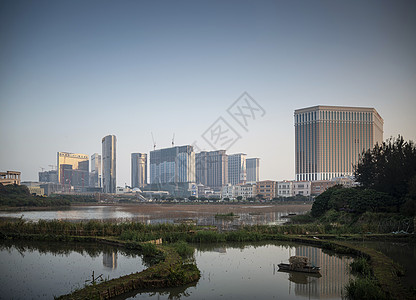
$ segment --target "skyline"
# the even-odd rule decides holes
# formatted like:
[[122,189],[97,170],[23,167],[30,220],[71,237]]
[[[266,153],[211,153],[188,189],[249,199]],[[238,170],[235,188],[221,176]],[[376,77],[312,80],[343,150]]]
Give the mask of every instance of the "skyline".
[[[176,145],[191,145],[196,141],[201,150],[214,151],[201,136],[218,118],[223,117],[242,137],[227,150],[227,154],[243,152],[249,157],[260,157],[260,180],[295,179],[293,114],[296,109],[318,105],[374,107],[384,120],[384,139],[401,134],[407,140],[416,140],[416,121],[413,115],[416,110],[416,3],[409,1],[327,2],[260,1],[255,3],[247,1],[175,2],[143,2],[75,1],[67,2],[45,1],[2,1],[0,5],[0,128],[0,169],[22,171],[22,181],[37,181],[40,169],[54,163],[57,152],[84,153],[90,155],[101,152],[101,138],[113,133],[117,138],[117,187],[130,183],[130,155],[135,152],[148,153],[153,149],[152,132],[158,149],[170,147],[174,133]],[[247,131],[230,117],[226,110],[246,91],[264,110],[265,114],[249,124]]]

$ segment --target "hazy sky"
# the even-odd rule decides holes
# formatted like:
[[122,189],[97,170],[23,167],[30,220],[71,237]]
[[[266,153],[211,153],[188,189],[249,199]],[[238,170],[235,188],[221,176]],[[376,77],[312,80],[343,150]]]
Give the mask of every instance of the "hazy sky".
[[[405,139],[416,139],[416,1],[172,1],[32,1],[0,0],[0,171],[21,170],[23,180],[37,181],[40,167],[48,169],[48,165],[56,165],[56,151],[63,151],[88,154],[101,153],[101,138],[109,134],[117,135],[117,185],[130,184],[130,153],[152,151],[152,131],[158,148],[169,147],[175,132],[175,145],[191,144],[196,141],[200,149],[212,149],[201,136],[220,116],[242,137],[226,153],[245,152],[250,157],[260,157],[260,178],[278,180],[294,178],[294,135],[293,114],[295,109],[317,105],[374,106],[384,119],[384,137],[403,135]],[[248,92],[264,110],[264,116],[251,121],[245,131],[226,111],[244,91]]]

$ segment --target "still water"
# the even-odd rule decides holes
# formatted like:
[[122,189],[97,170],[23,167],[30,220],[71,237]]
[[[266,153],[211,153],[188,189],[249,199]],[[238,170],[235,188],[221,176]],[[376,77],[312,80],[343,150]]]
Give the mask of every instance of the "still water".
[[[344,287],[350,278],[348,265],[352,261],[351,257],[341,256],[325,253],[319,248],[301,245],[276,243],[270,244],[263,244],[249,245],[232,245],[228,244],[222,245],[197,246],[195,257],[196,263],[201,271],[201,278],[197,284],[183,289],[176,289],[154,293],[139,293],[126,299],[171,299],[175,298],[188,299],[302,299],[306,298],[321,299],[341,299]],[[312,263],[321,267],[320,277],[307,275],[303,273],[293,273],[279,272],[277,264],[281,262],[287,262],[291,255],[307,256]]]
[[[213,225],[225,229],[229,229],[243,225],[277,225],[282,224],[288,220],[284,218],[289,214],[302,214],[309,210],[307,208],[289,209],[278,211],[263,211],[267,209],[273,210],[274,206],[263,206],[259,205],[245,206],[239,206],[240,210],[244,208],[244,212],[234,212],[236,218],[216,218],[215,216],[218,211],[198,211],[198,206],[191,206],[186,210],[157,211],[157,206],[154,211],[140,212],[138,205],[136,210],[132,210],[124,206],[102,206],[72,206],[67,209],[40,211],[0,212],[0,217],[22,218],[31,221],[59,219],[58,220],[84,221],[87,220],[103,220],[126,221],[131,220],[147,224],[166,223],[175,223],[188,222],[205,226]],[[219,213],[226,213],[229,211],[219,211]],[[281,209],[277,204],[276,209]],[[220,209],[221,205],[214,208]]]
[[100,274],[102,279],[109,279],[144,270],[146,268],[140,256],[133,252],[117,249],[109,245],[81,244],[70,243],[40,242],[15,242],[0,241],[0,299],[53,299],[53,297],[68,293],[77,288],[83,287],[87,280],[92,280],[92,271],[97,278]]
[[[201,279],[194,285],[175,289],[146,292],[134,292],[119,299],[173,299],[277,299],[296,299],[309,298],[341,299],[342,290],[349,278],[348,266],[352,258],[344,256],[337,256],[324,252],[319,248],[295,244],[273,243],[274,244],[263,243],[259,244],[223,244],[202,246],[198,244],[195,253],[195,261],[201,271]],[[0,295],[6,299],[51,299],[55,296],[64,294],[84,285],[86,280],[91,279],[93,269],[96,276],[103,274],[103,278],[113,278],[143,270],[145,267],[141,257],[129,252],[104,245],[88,245],[53,243],[33,243],[0,242],[0,263],[2,267],[0,274]],[[304,274],[279,272],[276,264],[287,261],[291,255],[307,256],[312,263],[321,267],[321,277],[309,276]]]

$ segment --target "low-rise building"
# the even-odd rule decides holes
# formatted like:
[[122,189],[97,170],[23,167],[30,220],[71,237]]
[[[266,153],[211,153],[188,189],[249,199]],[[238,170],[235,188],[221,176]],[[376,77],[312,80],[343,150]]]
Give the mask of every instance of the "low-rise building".
[[221,193],[221,197],[222,199],[226,198],[233,199],[236,197],[235,186],[229,183],[222,188]]
[[0,172],[0,183],[4,185],[16,184],[19,185],[21,184],[21,178],[20,180],[21,172],[17,171],[8,171],[6,172]]
[[293,184],[293,196],[297,196],[299,195],[309,197],[311,194],[311,182],[309,181],[295,181]]
[[256,184],[245,184],[241,185],[236,185],[235,188],[235,197],[237,197],[241,196],[243,200],[246,200],[251,198],[255,198],[257,194]]
[[284,180],[282,181],[278,181],[277,184],[277,196],[280,197],[291,197],[293,194],[293,181],[290,181]]
[[276,197],[276,181],[268,180],[264,180],[266,181],[259,181],[257,182],[256,191],[257,195],[262,195],[263,198],[267,200],[270,200]]

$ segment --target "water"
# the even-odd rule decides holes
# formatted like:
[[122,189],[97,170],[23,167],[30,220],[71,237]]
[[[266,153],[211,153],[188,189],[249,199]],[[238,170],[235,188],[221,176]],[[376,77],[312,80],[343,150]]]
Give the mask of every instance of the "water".
[[397,242],[385,241],[366,241],[357,243],[362,246],[374,249],[381,252],[392,259],[395,262],[402,266],[405,270],[404,276],[400,278],[403,284],[408,287],[411,288],[411,287],[416,288],[416,269],[414,265],[416,261],[416,243]]
[[[179,288],[146,292],[133,292],[118,299],[189,299],[290,299],[309,298],[341,299],[342,290],[349,278],[348,266],[353,258],[342,256],[337,256],[323,252],[320,248],[294,244],[274,243],[248,244],[228,244],[198,245],[195,254],[195,261],[201,271],[201,278],[198,283]],[[140,257],[130,252],[105,245],[26,242],[0,242],[0,261],[2,268],[0,275],[0,294],[2,299],[49,299],[69,292],[84,285],[85,281],[91,278],[92,270],[106,278],[113,278],[145,269]],[[309,276],[302,273],[291,273],[279,272],[276,264],[287,261],[291,255],[299,255],[308,256],[312,263],[321,266],[321,277]]]
[[[201,271],[201,278],[195,286],[149,293],[145,292],[129,295],[128,299],[170,299],[174,298],[193,299],[296,299],[303,298],[326,299],[341,299],[343,289],[350,277],[348,265],[353,259],[345,256],[337,256],[325,253],[319,248],[301,245],[275,243],[277,244],[235,245],[219,245],[199,246],[195,253],[196,264]],[[277,264],[281,262],[288,262],[290,255],[297,255],[308,256],[311,262],[321,267],[321,277],[309,276],[303,273],[293,273],[279,272]]]
[[[76,221],[87,220],[109,220],[124,221],[131,220],[147,224],[189,222],[199,225],[208,226],[213,225],[225,230],[235,228],[242,225],[277,225],[282,224],[288,220],[283,218],[289,214],[303,214],[309,210],[311,206],[305,205],[292,206],[272,205],[231,206],[213,205],[185,205],[171,206],[149,205],[123,206],[123,205],[106,206],[72,206],[66,209],[60,209],[39,211],[0,212],[0,217],[22,218],[26,220],[36,221],[41,220],[51,220],[55,219]],[[223,214],[231,211],[238,217],[232,218],[215,218],[216,213]]]
[[102,279],[110,279],[141,271],[146,268],[140,256],[134,253],[119,249],[106,245],[46,242],[14,242],[0,241],[0,299],[51,299],[55,296],[69,293],[77,288],[83,287],[86,280],[91,280],[93,271],[96,278],[102,274]]

